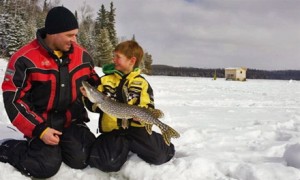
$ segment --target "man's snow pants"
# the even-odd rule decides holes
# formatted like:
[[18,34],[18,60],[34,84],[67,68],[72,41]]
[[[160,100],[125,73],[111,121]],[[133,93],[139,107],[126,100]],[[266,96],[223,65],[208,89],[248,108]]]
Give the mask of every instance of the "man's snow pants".
[[59,145],[55,146],[47,145],[38,138],[34,138],[27,141],[18,141],[12,146],[10,155],[8,159],[8,163],[9,163],[25,175],[30,176],[37,178],[48,178],[56,174],[58,171],[62,162],[63,162],[72,168],[79,169],[83,169],[88,165],[87,160],[89,156],[90,148],[95,139],[95,137],[85,125],[79,124],[71,124],[71,126],[63,130],[63,133],[60,137],[60,141]]

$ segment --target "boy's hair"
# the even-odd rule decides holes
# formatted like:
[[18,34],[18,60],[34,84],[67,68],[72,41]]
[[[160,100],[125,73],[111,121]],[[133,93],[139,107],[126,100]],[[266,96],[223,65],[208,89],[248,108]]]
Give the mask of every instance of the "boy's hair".
[[134,66],[134,68],[139,67],[140,64],[142,60],[143,56],[144,53],[142,48],[136,41],[132,40],[128,40],[120,43],[116,46],[114,52],[119,52],[123,54],[128,58],[136,57],[136,62]]

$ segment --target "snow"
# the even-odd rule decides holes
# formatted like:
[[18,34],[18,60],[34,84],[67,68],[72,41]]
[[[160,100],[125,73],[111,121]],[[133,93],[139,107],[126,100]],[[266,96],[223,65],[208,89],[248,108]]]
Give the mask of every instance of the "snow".
[[[146,76],[154,91],[156,107],[165,113],[165,117],[161,120],[177,130],[182,136],[178,139],[171,139],[176,148],[175,157],[170,161],[160,166],[150,165],[143,161],[134,154],[130,154],[129,158],[120,171],[115,173],[105,173],[93,168],[88,167],[83,170],[72,169],[64,164],[56,175],[49,179],[64,179],[115,180],[119,179],[144,180],[225,180],[300,180],[300,82],[293,80],[286,81],[278,80],[254,80],[250,79],[245,82],[227,81],[221,78],[214,81],[210,78],[151,76]],[[3,106],[2,96],[0,102],[2,118],[0,122],[0,138],[22,138],[22,135],[11,126]],[[22,175],[8,164],[0,163],[1,172],[0,179],[16,180],[29,178]],[[96,135],[98,114],[89,113],[91,121],[88,125]],[[6,66],[6,61],[0,59],[0,78],[2,82]],[[96,70],[101,75],[101,69]]]

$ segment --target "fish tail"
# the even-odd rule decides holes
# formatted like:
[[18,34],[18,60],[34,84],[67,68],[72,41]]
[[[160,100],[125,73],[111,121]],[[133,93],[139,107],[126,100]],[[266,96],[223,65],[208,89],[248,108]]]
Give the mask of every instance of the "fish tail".
[[145,124],[145,128],[149,135],[153,134],[152,133],[152,128],[153,124]]
[[175,130],[169,126],[166,125],[166,128],[163,128],[162,133],[163,138],[166,144],[169,146],[171,141],[171,138],[179,138],[180,136],[180,134]]
[[169,128],[169,132],[171,137],[175,138],[179,138],[180,136],[180,135],[177,131],[170,127]]
[[171,139],[168,135],[167,133],[162,133],[163,138],[165,143],[169,146],[170,146],[171,140]]

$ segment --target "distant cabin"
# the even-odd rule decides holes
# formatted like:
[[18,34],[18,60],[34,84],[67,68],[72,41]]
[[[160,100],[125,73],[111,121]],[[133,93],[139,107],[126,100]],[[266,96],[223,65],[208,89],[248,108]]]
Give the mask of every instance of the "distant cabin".
[[225,68],[225,79],[228,80],[244,81],[246,81],[246,74],[247,68],[240,67],[238,68]]

